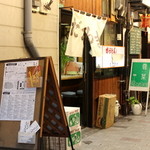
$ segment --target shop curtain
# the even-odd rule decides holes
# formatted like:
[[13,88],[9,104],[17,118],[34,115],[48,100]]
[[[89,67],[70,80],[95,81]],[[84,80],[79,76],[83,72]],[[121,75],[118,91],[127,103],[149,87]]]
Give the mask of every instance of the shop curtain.
[[79,13],[81,12],[77,12],[73,10],[73,14],[71,26],[69,36],[67,45],[66,52],[65,54],[69,56],[80,57],[82,57],[83,50],[83,46],[84,32],[85,31],[87,35],[91,46],[91,50],[90,54],[94,57],[95,56],[101,56],[102,54],[102,47],[100,44],[100,37],[104,29],[105,25],[107,21],[106,19],[99,19],[95,17],[89,16],[86,15],[86,13],[84,14]]

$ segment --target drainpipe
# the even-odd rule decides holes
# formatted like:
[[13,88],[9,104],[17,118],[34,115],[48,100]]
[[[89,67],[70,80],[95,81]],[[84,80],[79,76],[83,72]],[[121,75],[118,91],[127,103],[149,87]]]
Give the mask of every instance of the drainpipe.
[[27,50],[32,58],[40,57],[39,56],[39,54],[37,50],[32,41],[32,34],[31,30],[32,18],[32,0],[24,0],[24,35],[23,33],[24,37],[24,42],[27,49]]

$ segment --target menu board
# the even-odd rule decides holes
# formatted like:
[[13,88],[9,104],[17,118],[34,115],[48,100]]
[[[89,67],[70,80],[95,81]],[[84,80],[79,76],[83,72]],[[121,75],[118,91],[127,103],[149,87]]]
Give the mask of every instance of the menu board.
[[5,63],[4,72],[3,84],[2,91],[1,101],[0,106],[0,120],[11,120],[15,121],[26,120],[33,120],[34,114],[35,100],[36,92],[36,88],[27,88],[26,85],[26,73],[27,67],[32,66],[38,66],[39,62],[38,60],[28,61],[15,62],[11,62]]
[[132,62],[131,66],[130,79],[129,86],[129,90],[136,91],[148,91],[149,89],[150,72],[150,60],[148,59],[133,59]]
[[129,48],[130,54],[140,54],[141,52],[141,29],[136,27],[134,27],[130,30],[129,41]]

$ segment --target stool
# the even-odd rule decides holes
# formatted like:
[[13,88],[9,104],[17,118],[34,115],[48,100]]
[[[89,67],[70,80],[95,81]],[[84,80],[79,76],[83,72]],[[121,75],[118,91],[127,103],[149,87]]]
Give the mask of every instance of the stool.
[[78,100],[80,108],[80,112],[82,113],[83,109],[83,90],[77,90],[77,93],[76,91],[78,98]]
[[76,92],[71,91],[65,91],[67,92],[62,92],[60,93],[64,96],[75,96],[76,94]]
[[83,90],[77,90],[76,94],[77,92],[77,95],[82,96],[83,96]]
[[61,92],[64,106],[73,106],[77,103],[76,102],[78,95],[77,97],[76,92],[70,91],[64,91],[66,92]]

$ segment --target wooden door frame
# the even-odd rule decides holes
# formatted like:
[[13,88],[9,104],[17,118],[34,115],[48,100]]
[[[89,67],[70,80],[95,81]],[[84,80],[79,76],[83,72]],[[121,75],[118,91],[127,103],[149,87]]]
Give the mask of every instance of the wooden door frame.
[[83,53],[84,57],[83,55],[84,69],[84,97],[83,104],[84,102],[83,110],[84,114],[82,115],[86,118],[85,121],[85,126],[92,127],[93,125],[93,82],[94,66],[93,59],[89,52],[90,52],[91,49],[90,44],[88,38],[86,34],[84,34],[84,55]]

